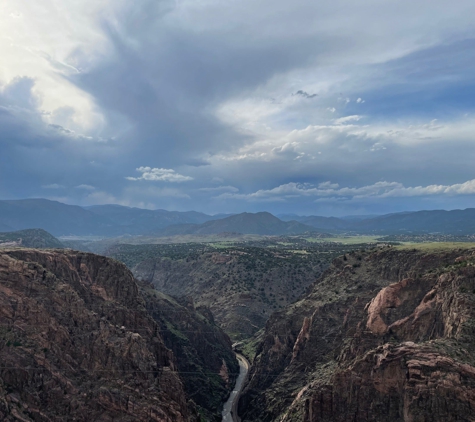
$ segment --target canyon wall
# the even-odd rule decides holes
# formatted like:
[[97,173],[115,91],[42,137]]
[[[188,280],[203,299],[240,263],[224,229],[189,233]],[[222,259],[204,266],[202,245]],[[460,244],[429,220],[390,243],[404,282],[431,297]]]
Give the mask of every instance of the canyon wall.
[[[144,286],[140,286],[122,263],[100,256],[72,251],[21,249],[0,251],[0,419],[8,421],[178,421],[199,421],[201,412],[218,413],[221,399],[225,398],[230,388],[230,378],[235,370],[229,340],[210,320],[190,308],[186,313],[180,304],[171,300],[167,307],[159,302],[169,300],[163,297],[159,300],[144,300]],[[212,402],[191,397],[181,369],[184,363],[165,342],[175,326],[165,327],[148,311],[155,306],[156,313],[175,312],[170,317],[180,324],[180,317],[184,315],[194,331],[211,332],[221,347],[203,350],[203,344],[193,344],[193,339],[185,336],[190,353],[208,353],[212,367],[199,368],[205,377],[214,370],[213,379],[217,386],[219,397]],[[176,353],[181,353],[180,346],[175,346]],[[219,376],[219,371],[232,374]]]
[[243,421],[334,421],[472,421],[475,404],[475,253],[471,250],[455,250],[435,251],[384,248],[365,252],[356,252],[337,259],[315,284],[306,298],[275,314],[269,320],[250,373],[249,380],[239,406]]

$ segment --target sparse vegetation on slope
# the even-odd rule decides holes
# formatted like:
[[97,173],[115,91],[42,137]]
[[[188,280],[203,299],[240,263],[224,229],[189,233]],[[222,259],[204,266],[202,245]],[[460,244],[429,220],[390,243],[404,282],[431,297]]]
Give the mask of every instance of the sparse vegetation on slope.
[[188,295],[194,298],[196,304],[210,307],[218,322],[234,340],[249,337],[262,327],[273,312],[295,302],[327,267],[334,257],[361,247],[361,245],[345,245],[327,242],[313,243],[297,237],[284,237],[280,238],[264,238],[250,243],[224,244],[117,245],[107,251],[108,255],[126,263],[138,278],[152,282],[158,290],[174,296]]

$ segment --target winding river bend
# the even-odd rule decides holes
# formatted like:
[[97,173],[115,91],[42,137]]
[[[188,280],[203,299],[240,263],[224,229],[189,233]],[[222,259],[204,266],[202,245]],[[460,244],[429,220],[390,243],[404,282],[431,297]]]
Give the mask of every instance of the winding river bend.
[[240,354],[236,354],[237,360],[238,358],[240,368],[240,372],[238,377],[234,388],[230,395],[229,399],[225,404],[222,413],[222,422],[240,422],[240,419],[237,414],[237,406],[242,388],[247,377],[250,365],[246,358]]

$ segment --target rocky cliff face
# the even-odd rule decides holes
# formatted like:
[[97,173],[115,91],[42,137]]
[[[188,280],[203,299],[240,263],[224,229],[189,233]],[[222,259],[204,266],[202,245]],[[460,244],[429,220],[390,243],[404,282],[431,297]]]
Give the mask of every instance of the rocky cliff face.
[[226,252],[209,252],[180,259],[172,259],[159,257],[145,260],[136,265],[132,271],[137,278],[152,282],[158,290],[170,295],[188,295],[194,298],[197,304],[210,307],[220,326],[237,339],[249,337],[265,325],[267,319],[272,312],[289,304],[303,294],[308,286],[312,284],[328,263],[316,258],[318,254],[312,255],[294,254],[261,248],[243,248]]
[[[177,358],[164,342],[164,328],[148,313],[145,301],[134,278],[124,265],[110,259],[86,253],[17,249],[0,251],[0,419],[8,421],[171,421],[181,422],[199,420],[192,398],[186,393]],[[220,385],[222,389],[226,383],[223,379]],[[201,350],[200,345],[195,345],[195,350]]]
[[199,408],[200,413],[206,421],[222,421],[221,411],[222,404],[227,398],[235,383],[239,368],[229,337],[216,325],[213,315],[208,308],[200,307],[196,308],[192,298],[185,298],[173,299],[155,290],[151,284],[140,282],[140,286],[148,312],[158,324],[161,335],[167,347],[172,350],[176,358],[177,367],[180,373],[187,396],[194,401]]
[[475,402],[475,251],[459,250],[436,252],[386,249],[349,255],[338,259],[314,286],[308,297],[285,310],[273,315],[269,321],[250,374],[250,379],[240,403],[240,411],[245,421],[415,421],[472,421]]

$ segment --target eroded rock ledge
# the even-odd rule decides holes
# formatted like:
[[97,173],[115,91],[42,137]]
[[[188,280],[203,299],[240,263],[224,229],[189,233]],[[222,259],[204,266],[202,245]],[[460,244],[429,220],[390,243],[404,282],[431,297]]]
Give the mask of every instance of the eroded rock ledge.
[[240,403],[241,412],[245,421],[395,421],[471,421],[475,405],[475,252],[457,250],[435,253],[412,250],[385,249],[371,252],[357,253],[336,260],[304,300],[273,316],[267,325],[265,335],[250,372],[250,379]]

